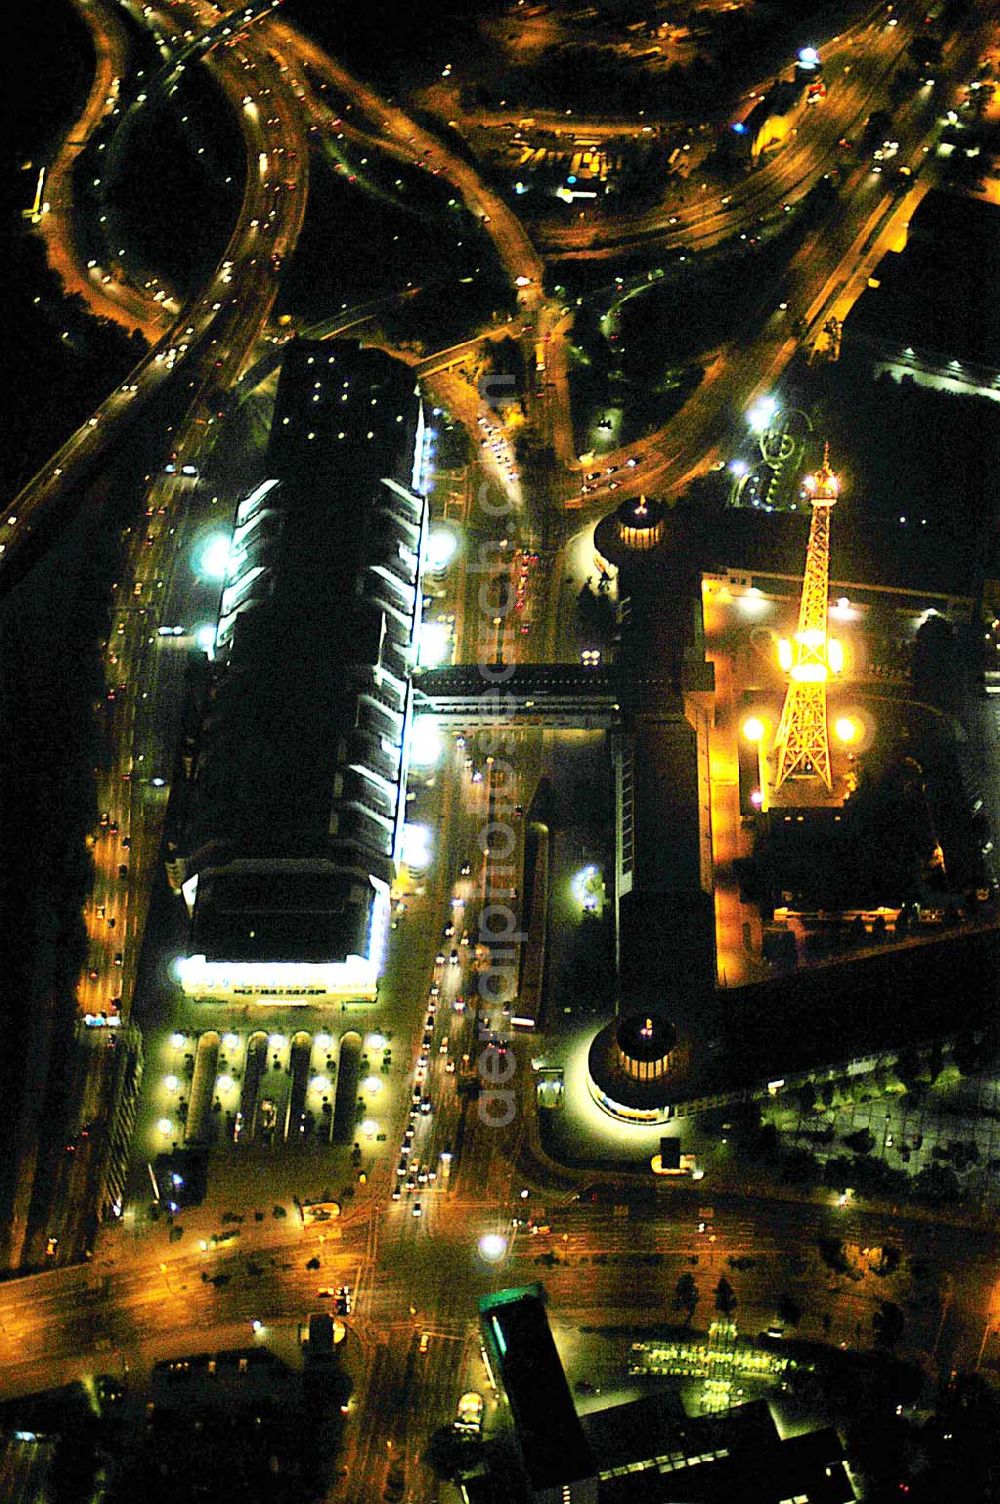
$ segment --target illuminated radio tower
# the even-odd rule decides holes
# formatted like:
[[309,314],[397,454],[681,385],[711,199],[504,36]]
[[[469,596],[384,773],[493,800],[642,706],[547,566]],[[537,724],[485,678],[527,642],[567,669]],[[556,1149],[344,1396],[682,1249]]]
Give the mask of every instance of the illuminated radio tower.
[[783,644],[782,665],[790,675],[775,745],[775,791],[791,776],[818,776],[831,793],[832,785],[827,718],[827,682],[831,669],[836,672],[841,665],[840,645],[830,642],[827,631],[830,515],[839,495],[839,482],[830,469],[826,445],[823,463],[816,475],[806,477],[805,484],[813,507],[797,629],[792,645]]

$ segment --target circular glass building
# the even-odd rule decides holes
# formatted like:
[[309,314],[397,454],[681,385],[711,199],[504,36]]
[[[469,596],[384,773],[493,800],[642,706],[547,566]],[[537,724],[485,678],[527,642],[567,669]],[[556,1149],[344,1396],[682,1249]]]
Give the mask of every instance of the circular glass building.
[[625,1122],[658,1123],[670,1118],[670,1100],[677,1083],[675,1079],[678,1057],[676,1028],[666,1016],[652,1011],[626,1013],[612,1020],[593,1038],[588,1057],[588,1087],[593,1100],[608,1114]]

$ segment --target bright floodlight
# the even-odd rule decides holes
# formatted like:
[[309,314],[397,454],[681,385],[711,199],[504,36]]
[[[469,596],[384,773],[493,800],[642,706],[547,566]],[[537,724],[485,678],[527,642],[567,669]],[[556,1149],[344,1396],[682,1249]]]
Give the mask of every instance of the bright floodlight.
[[449,623],[432,621],[422,623],[420,631],[419,648],[419,661],[421,666],[431,668],[439,666],[449,661],[451,654],[451,628]]
[[233,1078],[228,1074],[222,1074],[217,1079],[217,1089],[221,1092],[227,1092],[233,1087]]
[[486,1234],[479,1239],[478,1248],[480,1254],[487,1262],[497,1262],[503,1257],[507,1249],[507,1242],[500,1234]]
[[589,864],[575,873],[571,881],[572,891],[575,899],[586,912],[596,912],[603,887],[603,879],[600,871],[594,864]]
[[749,471],[749,466],[746,461],[738,459],[734,459],[729,464],[728,468],[731,474],[737,478],[741,478],[747,475]]
[[800,50],[798,54],[798,62],[803,68],[812,69],[816,68],[820,62],[820,58],[817,50],[813,47],[805,47]]
[[173,1127],[171,1120],[167,1118],[161,1118],[157,1125],[160,1133],[164,1136],[168,1136],[172,1133]]
[[410,743],[410,763],[417,768],[430,768],[436,765],[443,750],[443,744],[436,716],[425,714],[414,718]]
[[385,1044],[385,1038],[380,1032],[374,1032],[367,1037],[366,1043],[369,1049],[379,1050],[383,1049]]
[[330,1088],[330,1081],[325,1075],[315,1075],[310,1082],[310,1087],[315,1091],[326,1093]]
[[176,1032],[171,1035],[171,1045],[176,1049],[181,1048],[185,1042],[185,1034],[178,1032]]
[[164,1078],[164,1085],[167,1091],[172,1093],[178,1089],[179,1081],[176,1075],[170,1074]]
[[364,1090],[371,1095],[378,1093],[381,1089],[382,1083],[378,1076],[370,1075],[364,1081],[363,1086]]
[[371,1138],[377,1134],[379,1125],[375,1120],[365,1119],[361,1124],[361,1130],[364,1137]]
[[753,433],[762,434],[767,430],[778,409],[778,405],[774,397],[766,397],[758,400],[751,408],[747,414],[747,421]]
[[838,740],[845,744],[853,743],[858,737],[860,729],[857,722],[851,717],[845,716],[837,719],[834,728]]
[[269,1036],[269,1045],[274,1050],[279,1050],[283,1048],[286,1042],[285,1037],[279,1033],[274,1033]]
[[197,647],[208,654],[214,650],[216,643],[216,627],[210,624],[206,624],[196,628],[195,639]]
[[318,1033],[315,1038],[315,1044],[318,1049],[325,1050],[329,1048],[331,1043],[331,1036],[326,1033]]
[[402,845],[402,860],[410,868],[420,870],[429,864],[432,850],[431,841],[431,832],[427,826],[408,824],[404,826]]
[[450,564],[457,550],[457,537],[451,529],[438,527],[431,530],[428,537],[426,561],[427,569],[433,573],[442,571]]
[[223,1039],[223,1043],[226,1049],[232,1051],[238,1048],[239,1044],[239,1036],[230,1032],[225,1035]]
[[230,552],[230,536],[220,533],[214,533],[202,542],[196,551],[195,568],[197,574],[204,580],[222,581],[226,575]]
[[752,743],[760,742],[763,738],[765,729],[762,721],[759,717],[751,716],[743,724],[742,731],[746,740]]

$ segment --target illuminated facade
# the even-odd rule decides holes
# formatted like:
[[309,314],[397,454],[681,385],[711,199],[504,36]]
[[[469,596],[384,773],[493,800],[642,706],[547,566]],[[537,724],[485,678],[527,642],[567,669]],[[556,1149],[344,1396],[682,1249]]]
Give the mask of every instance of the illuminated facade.
[[839,484],[825,456],[818,474],[805,478],[812,505],[812,514],[797,629],[791,648],[784,651],[782,666],[789,672],[789,681],[773,754],[775,759],[774,788],[778,792],[789,777],[819,777],[828,792],[833,790],[827,720],[827,683],[831,669],[836,670],[837,660],[827,632],[830,533],[830,515],[839,495]]
[[661,1018],[647,1015],[637,1015],[620,1019],[616,1033],[618,1061],[625,1074],[634,1080],[645,1082],[658,1080],[670,1069],[672,1054],[676,1041],[676,1031],[671,1023]]
[[621,1121],[649,1125],[667,1122],[671,1115],[671,1099],[678,1084],[672,1074],[679,1063],[676,1027],[660,1013],[650,1010],[624,1014],[605,1026],[592,1041],[588,1057],[587,1086],[591,1098],[604,1112]]
[[745,118],[732,124],[727,141],[731,150],[754,163],[765,153],[779,147],[794,133],[807,105],[817,97],[815,80],[798,69],[792,81],[778,81],[755,105]]
[[618,538],[623,547],[634,550],[648,550],[658,545],[663,538],[665,505],[657,499],[648,499],[642,494],[639,498],[625,502],[618,510]]
[[411,672],[417,651],[428,506],[420,490],[428,446],[422,404],[408,369],[379,352],[352,346],[293,344],[282,369],[268,458],[274,474],[237,508],[219,611],[212,688],[193,770],[182,890],[192,916],[188,954],[177,963],[177,976],[189,996],[231,1001],[324,1003],[372,1000],[376,994],[389,922],[390,888],[401,861],[412,710]]

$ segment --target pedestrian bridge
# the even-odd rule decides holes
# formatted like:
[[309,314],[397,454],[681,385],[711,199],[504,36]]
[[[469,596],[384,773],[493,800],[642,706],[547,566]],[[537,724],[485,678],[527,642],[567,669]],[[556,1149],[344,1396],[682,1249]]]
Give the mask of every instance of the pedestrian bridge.
[[573,665],[529,664],[484,664],[424,670],[414,677],[414,712],[434,715],[448,726],[472,730],[497,725],[540,726],[550,728],[607,729],[619,720],[619,676],[614,669]]

